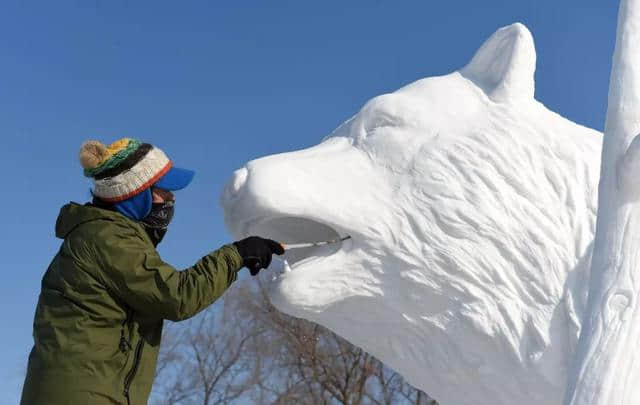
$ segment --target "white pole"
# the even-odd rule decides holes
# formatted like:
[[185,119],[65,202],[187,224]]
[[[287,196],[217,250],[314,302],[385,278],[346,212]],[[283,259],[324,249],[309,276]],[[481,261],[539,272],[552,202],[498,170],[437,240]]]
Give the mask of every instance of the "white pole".
[[638,303],[640,288],[640,137],[636,137],[640,132],[640,0],[621,0],[619,12],[617,37],[610,83],[608,106],[603,145],[597,221],[587,307],[565,399],[567,405],[624,405],[640,404],[640,313]]

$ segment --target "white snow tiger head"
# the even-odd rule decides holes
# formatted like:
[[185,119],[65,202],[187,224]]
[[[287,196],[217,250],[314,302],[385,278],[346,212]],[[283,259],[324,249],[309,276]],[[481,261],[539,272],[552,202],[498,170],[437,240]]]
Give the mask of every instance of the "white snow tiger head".
[[289,252],[287,256],[293,270],[277,278],[271,289],[271,300],[281,311],[321,323],[383,360],[415,385],[445,404],[518,404],[561,403],[567,371],[580,326],[579,317],[586,291],[576,283],[576,275],[587,270],[594,227],[601,134],[571,122],[550,111],[534,99],[535,50],[530,32],[521,24],[515,24],[498,30],[481,48],[467,66],[452,74],[420,80],[391,93],[371,99],[362,109],[314,148],[256,159],[237,171],[221,196],[227,225],[236,237],[255,234],[291,243],[317,241],[350,234],[353,238],[339,245]]

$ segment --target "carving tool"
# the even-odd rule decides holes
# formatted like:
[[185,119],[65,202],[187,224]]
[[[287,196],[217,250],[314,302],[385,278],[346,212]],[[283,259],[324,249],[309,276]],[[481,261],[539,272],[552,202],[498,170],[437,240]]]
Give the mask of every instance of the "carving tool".
[[332,244],[339,243],[351,238],[352,236],[348,235],[341,238],[324,241],[308,243],[287,244],[281,243],[284,250],[296,249],[303,248],[307,248],[327,245]]

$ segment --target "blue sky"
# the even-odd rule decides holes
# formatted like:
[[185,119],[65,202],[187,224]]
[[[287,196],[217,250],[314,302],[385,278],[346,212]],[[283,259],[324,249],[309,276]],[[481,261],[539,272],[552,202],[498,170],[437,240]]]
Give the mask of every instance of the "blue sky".
[[0,403],[17,403],[28,352],[32,346],[31,326],[41,278],[60,243],[52,233],[59,207],[69,201],[86,202],[89,186],[76,159],[79,146],[86,139],[95,138],[107,143],[124,136],[140,138],[162,147],[177,164],[198,171],[192,186],[178,194],[175,220],[160,250],[165,260],[182,269],[204,254],[231,240],[224,227],[217,197],[230,174],[249,160],[269,154],[311,146],[359,109],[368,99],[424,77],[449,73],[465,65],[482,42],[498,28],[520,20],[534,35],[538,53],[536,98],[553,110],[577,122],[601,130],[604,124],[611,59],[614,46],[618,1],[507,0],[409,1],[237,1],[231,2],[115,1],[4,2],[0,11],[0,130],[3,154],[0,164],[5,180],[2,208],[0,306],[3,310],[0,338]]

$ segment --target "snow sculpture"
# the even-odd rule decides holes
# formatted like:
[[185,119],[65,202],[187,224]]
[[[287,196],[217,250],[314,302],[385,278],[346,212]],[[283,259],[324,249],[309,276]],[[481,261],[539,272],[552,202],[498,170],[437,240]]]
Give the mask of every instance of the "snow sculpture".
[[638,263],[640,259],[640,203],[640,193],[637,176],[640,164],[640,99],[640,0],[622,0],[620,6],[616,48],[614,53],[609,94],[609,102],[602,155],[602,165],[597,226],[589,291],[588,307],[576,357],[575,368],[571,374],[566,403],[576,405],[640,404],[640,368],[636,360],[638,341],[640,337],[640,314],[637,303],[640,284]]
[[420,80],[389,94],[374,98],[316,147],[254,160],[235,172],[221,196],[226,224],[236,237],[257,234],[290,243],[317,241],[351,234],[344,244],[287,253],[292,270],[274,280],[270,299],[281,311],[321,323],[381,359],[443,404],[562,404],[585,305],[597,200],[601,134],[564,119],[534,100],[535,51],[531,34],[522,24],[515,24],[496,31],[463,69],[448,75]]

